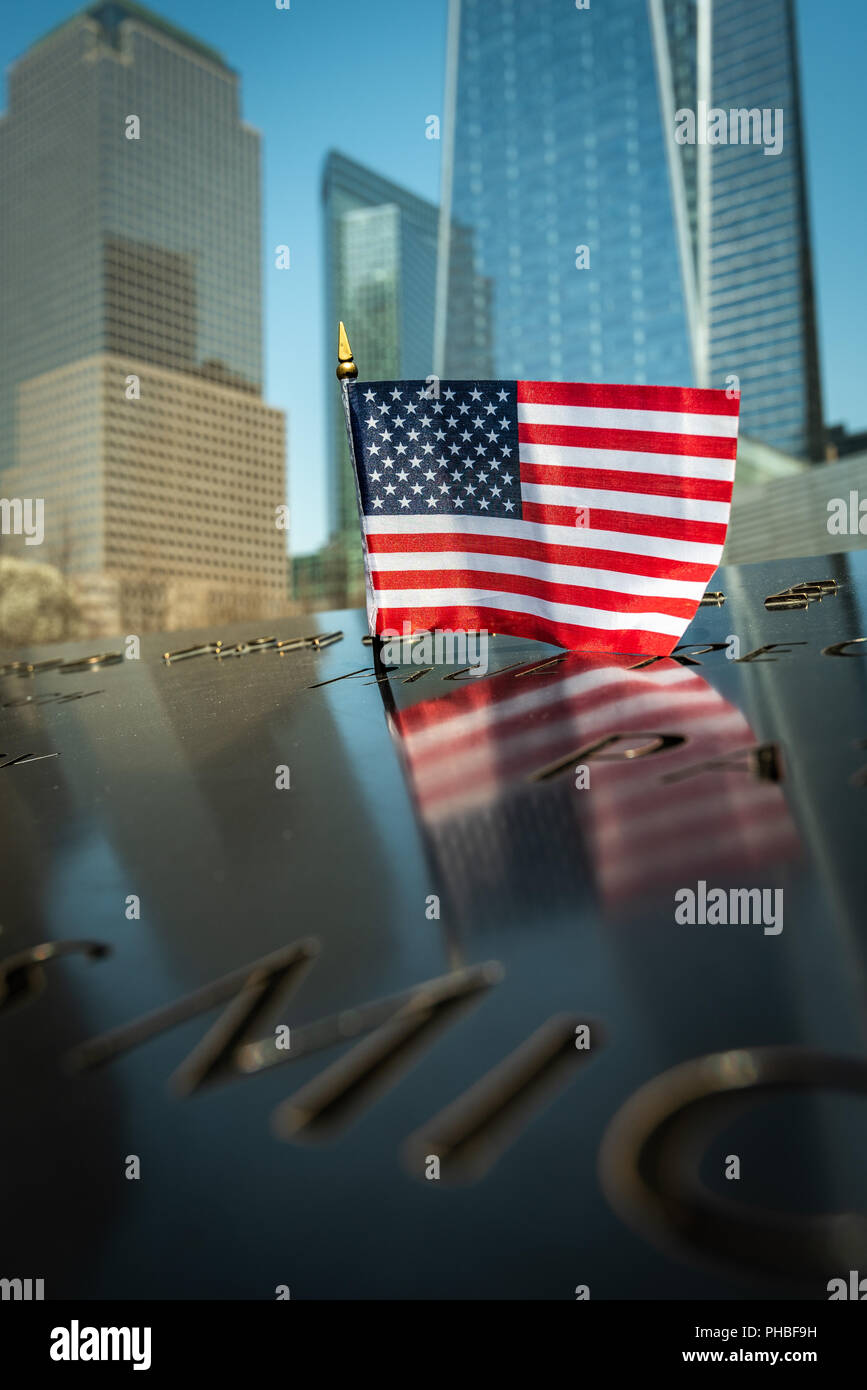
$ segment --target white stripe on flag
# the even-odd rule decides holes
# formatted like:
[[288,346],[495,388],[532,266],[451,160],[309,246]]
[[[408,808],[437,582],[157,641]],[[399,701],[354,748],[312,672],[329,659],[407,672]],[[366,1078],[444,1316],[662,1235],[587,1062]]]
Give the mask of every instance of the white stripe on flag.
[[579,528],[496,518],[451,516],[446,514],[405,517],[398,515],[364,517],[364,531],[371,534],[464,534],[536,541],[552,545],[561,545],[659,557],[671,561],[680,561],[718,567],[721,545],[675,540],[666,537],[646,536],[633,532],[610,532],[589,528]]
[[603,429],[621,429],[698,436],[737,438],[738,417],[734,415],[714,415],[666,412],[657,410],[621,409],[560,405],[519,401],[517,408],[519,424],[523,423]]
[[622,450],[597,449],[537,443],[519,442],[520,462],[533,465],[623,471],[699,480],[733,481],[735,473],[735,460]]
[[465,551],[409,552],[376,552],[369,555],[371,570],[378,572],[448,570],[471,570],[501,573],[629,594],[700,601],[706,589],[706,583],[643,576],[630,573],[553,563],[511,556]]
[[730,503],[652,494],[621,492],[605,489],[525,483],[521,485],[521,496],[527,502],[581,508],[596,508],[633,513],[639,516],[657,516],[726,524],[729,518]]

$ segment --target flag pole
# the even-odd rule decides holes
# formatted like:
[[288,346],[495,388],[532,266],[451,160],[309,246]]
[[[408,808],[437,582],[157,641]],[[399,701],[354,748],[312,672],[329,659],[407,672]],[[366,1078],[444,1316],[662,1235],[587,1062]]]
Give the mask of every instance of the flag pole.
[[[341,390],[344,391],[344,383],[358,378],[358,368],[355,362],[344,323],[340,320],[338,331],[338,342],[336,375],[341,385]],[[386,673],[381,657],[382,640],[375,634],[371,634],[371,648],[377,677],[383,677]],[[349,430],[349,440],[354,462],[354,446],[352,440],[351,430]]]

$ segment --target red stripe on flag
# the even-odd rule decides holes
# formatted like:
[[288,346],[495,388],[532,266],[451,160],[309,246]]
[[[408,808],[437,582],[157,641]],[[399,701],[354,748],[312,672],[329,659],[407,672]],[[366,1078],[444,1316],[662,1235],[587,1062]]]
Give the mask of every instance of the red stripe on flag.
[[607,510],[595,505],[585,509],[577,506],[562,506],[524,501],[522,505],[524,520],[551,525],[574,526],[577,511],[587,510],[590,522],[587,529],[628,533],[723,546],[727,528],[725,523],[689,521],[685,519],[652,516],[642,513]]
[[702,479],[675,476],[669,473],[629,472],[582,466],[577,467],[531,464],[520,461],[520,481],[529,483],[603,489],[644,494],[689,498],[730,503],[733,489],[733,481]]
[[517,399],[519,403],[531,403],[611,409],[657,410],[671,412],[737,416],[739,412],[739,397],[728,398],[724,390],[632,385],[612,385],[517,381]]
[[409,621],[412,630],[430,631],[435,628],[470,631],[504,632],[548,643],[559,643],[568,649],[601,652],[611,651],[640,655],[667,655],[675,642],[670,635],[632,629],[601,629],[564,623],[509,610],[467,606],[438,606],[429,607],[379,608],[376,617],[376,631],[379,635],[386,630],[401,632],[403,621]]
[[520,575],[470,570],[429,571],[408,569],[399,571],[372,571],[371,577],[375,590],[385,594],[391,590],[464,589],[522,594],[564,604],[632,613],[661,613],[690,620],[698,607],[698,600],[658,597],[654,595],[636,595],[592,587],[582,587]]
[[518,423],[518,442],[577,448],[646,452],[732,460],[736,458],[737,438],[672,433],[673,432]]
[[[372,553],[432,553],[441,552],[477,554],[491,554],[640,575],[649,578],[670,578],[684,581],[707,583],[717,567],[709,563],[695,563],[580,546],[553,545],[543,542],[513,537],[472,535],[463,533],[384,533],[368,532],[366,536],[368,550]],[[572,509],[562,509],[568,513],[568,526],[574,531],[575,514]]]

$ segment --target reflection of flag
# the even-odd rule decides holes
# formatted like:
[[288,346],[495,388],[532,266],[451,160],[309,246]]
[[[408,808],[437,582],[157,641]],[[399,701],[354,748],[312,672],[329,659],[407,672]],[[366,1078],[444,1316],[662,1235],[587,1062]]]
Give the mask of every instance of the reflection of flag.
[[[494,825],[497,808],[509,808],[510,823],[519,804],[524,838],[551,838],[551,823],[545,800],[557,796],[561,821],[573,815],[602,897],[608,906],[627,901],[653,889],[719,873],[758,871],[795,853],[799,842],[780,785],[754,777],[737,755],[756,744],[747,719],[698,674],[674,661],[661,661],[644,670],[629,670],[627,663],[573,654],[528,675],[529,666],[463,685],[447,695],[418,703],[392,716],[422,821],[440,846],[472,836],[474,820],[484,821],[490,841],[486,852],[499,858]],[[652,735],[680,735],[685,742],[637,756],[625,755],[654,747]],[[582,749],[591,776],[588,789],[575,787],[575,764]],[[568,758],[563,771],[546,782],[534,780],[540,772]],[[546,861],[546,878],[551,878],[550,845],[535,852]],[[616,734],[625,736],[590,753],[585,750]],[[726,760],[726,769],[700,767]]]
[[686,628],[722,555],[734,476],[739,401],[718,390],[491,381],[440,383],[436,398],[425,382],[350,383],[346,385],[347,414],[357,473],[368,574],[368,605],[372,631],[439,628],[499,631],[552,642],[564,647],[663,655],[671,651]]

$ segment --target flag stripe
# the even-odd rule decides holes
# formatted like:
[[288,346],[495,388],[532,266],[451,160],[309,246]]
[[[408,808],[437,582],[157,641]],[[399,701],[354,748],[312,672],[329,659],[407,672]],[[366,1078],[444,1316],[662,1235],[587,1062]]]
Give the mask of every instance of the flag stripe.
[[[589,525],[581,528],[583,533],[591,533],[599,526],[607,533],[628,532],[633,534],[628,545],[632,548],[634,540],[655,537],[683,544],[691,541],[718,546],[717,555],[721,554],[727,527],[726,523],[705,522],[666,517],[649,517],[639,512],[618,511],[597,507],[591,510]],[[529,521],[564,527],[574,523],[579,506],[527,500],[524,509],[524,517]]]
[[[639,655],[666,655],[673,647],[670,630],[661,630],[657,627],[624,626],[620,628],[598,622],[600,614],[593,610],[585,610],[588,618],[582,623],[573,616],[570,622],[540,610],[552,607],[539,601],[521,606],[507,607],[508,596],[503,596],[502,606],[474,602],[469,604],[439,603],[423,606],[416,601],[394,603],[394,595],[389,595],[390,606],[375,608],[375,631],[380,634],[387,630],[400,632],[404,621],[409,622],[413,630],[429,631],[435,628],[471,631],[505,632],[545,642],[554,642],[571,650],[599,651],[600,633],[604,634],[606,650]],[[681,630],[683,624],[661,616],[660,621]],[[449,597],[461,597],[459,589],[453,596],[449,590]]]
[[694,496],[660,494],[655,490],[643,494],[589,486],[576,486],[572,479],[567,486],[540,484],[526,480],[526,475],[522,469],[522,498],[531,502],[581,509],[585,508],[634,513],[640,518],[661,517],[727,525],[729,507],[727,503],[704,500]]
[[733,460],[736,456],[736,438],[729,438],[664,432],[621,430],[519,423],[518,430],[519,443],[542,444],[600,449],[633,449],[654,453],[666,453]]
[[723,391],[710,389],[629,385],[615,385],[519,381],[517,395],[519,405],[530,402],[542,404],[569,405],[601,408],[669,411],[737,417],[739,410],[739,397],[729,398]]
[[732,493],[732,482],[719,479],[697,479],[692,477],[613,470],[569,464],[534,464],[521,458],[521,484],[529,483],[571,487],[578,485],[596,490],[621,489],[633,494],[691,498],[725,504],[723,516],[727,516]]
[[664,575],[656,578],[579,565],[554,563],[547,560],[461,550],[432,552],[416,550],[409,554],[402,549],[392,552],[372,551],[368,557],[372,572],[425,571],[449,571],[450,577],[454,570],[496,572],[500,575],[526,576],[551,582],[609,590],[627,594],[700,600],[706,588],[705,581],[681,581]]
[[424,537],[438,533],[452,533],[456,536],[474,535],[534,540],[544,545],[575,545],[577,540],[583,550],[597,549],[627,554],[656,556],[668,562],[684,561],[693,565],[708,565],[708,578],[719,564],[721,542],[710,544],[634,532],[626,537],[614,530],[608,532],[595,528],[582,528],[579,532],[574,524],[574,514],[569,514],[569,524],[552,523],[541,519],[536,522],[502,520],[498,518],[438,516],[378,516],[365,518],[364,528],[366,533],[407,535],[411,532]]
[[[716,566],[712,560],[701,563],[667,560],[652,554],[636,554],[581,545],[566,545],[502,535],[475,535],[464,532],[436,534],[393,534],[366,527],[369,556],[372,566],[377,565],[377,556],[411,556],[414,565],[418,555],[443,556],[443,568],[452,563],[448,556],[454,551],[461,559],[473,554],[501,557],[507,563],[512,557],[545,563],[548,559],[557,564],[593,567],[604,566],[616,581],[621,575],[630,574],[651,580],[671,578],[694,583],[703,591]],[[576,537],[575,528],[536,528],[567,533],[572,540]]]
[[519,447],[520,463],[586,469],[600,469],[671,478],[681,477],[692,480],[714,480],[732,482],[735,474],[735,461],[731,459],[697,458],[686,455],[651,453],[645,451],[608,449],[602,455],[598,450],[558,445],[524,442]]
[[710,435],[719,438],[735,438],[737,434],[737,417],[715,414],[681,413],[656,409],[614,409],[567,404],[523,403],[519,400],[517,414],[519,424],[573,426],[609,430],[667,431],[674,434]]
[[[489,593],[516,594],[544,599],[562,605],[607,610],[647,617],[649,595],[554,582],[520,574],[478,570],[450,569],[447,574],[449,590],[463,590],[480,596],[480,601],[489,601]],[[407,570],[395,572],[374,571],[372,575],[373,586],[388,602],[396,592],[441,590],[443,571]],[[654,613],[689,619],[695,609],[695,600],[668,598],[654,593],[651,602]]]

